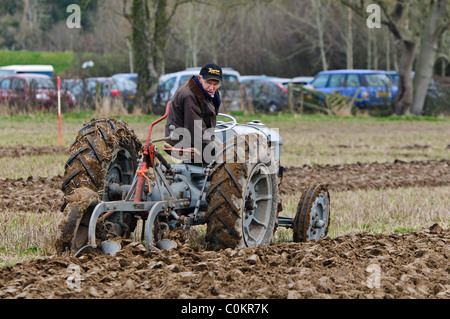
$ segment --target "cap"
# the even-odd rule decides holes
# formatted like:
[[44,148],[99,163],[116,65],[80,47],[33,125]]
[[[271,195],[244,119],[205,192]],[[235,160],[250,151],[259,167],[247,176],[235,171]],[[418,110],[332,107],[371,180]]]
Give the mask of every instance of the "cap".
[[204,65],[201,69],[199,74],[206,80],[207,79],[212,79],[220,81],[222,81],[222,68],[216,64],[212,63],[211,63]]

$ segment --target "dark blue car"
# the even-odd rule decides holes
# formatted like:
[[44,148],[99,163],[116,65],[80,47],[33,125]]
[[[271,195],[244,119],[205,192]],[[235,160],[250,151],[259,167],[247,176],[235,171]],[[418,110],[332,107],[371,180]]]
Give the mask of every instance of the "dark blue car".
[[288,108],[288,84],[292,80],[289,78],[281,78],[272,76],[260,75],[251,75],[247,76],[241,76],[240,80],[243,91],[243,95],[244,103],[251,103],[256,112],[266,112],[272,114],[277,113],[282,110]]
[[321,92],[330,93],[337,91],[342,95],[351,98],[359,91],[355,105],[360,108],[364,108],[372,106],[379,106],[390,105],[394,99],[397,92],[397,88],[389,76],[386,71],[368,70],[333,70],[331,71],[322,71],[317,74],[311,83],[309,87]]

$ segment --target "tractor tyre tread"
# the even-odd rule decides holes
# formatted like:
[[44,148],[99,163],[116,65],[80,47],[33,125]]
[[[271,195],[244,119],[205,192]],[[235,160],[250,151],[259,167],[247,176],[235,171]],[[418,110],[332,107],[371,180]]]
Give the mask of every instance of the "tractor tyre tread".
[[[249,158],[255,155],[250,154],[256,145],[264,145],[261,136],[257,134],[251,134],[251,135],[237,136],[225,144],[218,157],[222,156],[221,160],[216,163],[211,172],[210,177],[211,182],[207,190],[207,194],[206,199],[208,203],[208,209],[206,213],[206,220],[207,228],[205,239],[209,249],[214,250],[229,248],[238,248],[245,247],[242,225],[243,221],[244,202],[245,190],[246,184],[252,169],[256,164],[249,164]],[[270,226],[273,230],[268,231],[262,243],[267,245],[272,243],[275,231],[278,224],[277,213],[277,209],[279,201],[278,191],[279,181],[277,174],[271,174],[273,201],[272,213],[273,220],[270,221]],[[254,135],[254,139],[250,136]]]
[[[59,232],[56,246],[58,253],[65,250],[79,248],[74,242],[78,234],[83,223],[89,223],[89,216],[93,209],[92,205],[103,199],[103,194],[108,172],[114,160],[119,158],[119,154],[125,153],[127,157],[120,157],[118,166],[129,165],[120,172],[126,171],[126,176],[120,176],[122,182],[131,184],[137,165],[137,158],[141,148],[141,144],[134,132],[124,122],[108,118],[101,119],[92,120],[80,129],[76,138],[69,150],[70,155],[65,165],[65,171],[61,188],[64,194],[64,201],[62,208],[64,218],[59,227]],[[92,194],[96,194],[96,200],[92,201]],[[126,161],[131,163],[122,163]]]

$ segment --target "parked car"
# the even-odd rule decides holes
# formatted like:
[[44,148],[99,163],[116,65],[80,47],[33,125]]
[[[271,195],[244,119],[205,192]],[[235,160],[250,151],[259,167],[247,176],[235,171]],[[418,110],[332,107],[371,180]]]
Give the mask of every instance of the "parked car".
[[[447,109],[446,105],[448,105],[448,99],[450,96],[450,89],[441,86],[437,83],[433,77],[432,77],[429,84],[425,99],[424,106],[422,112],[423,115],[437,115]],[[398,87],[399,76],[398,71],[387,71],[389,75],[393,80]],[[415,73],[414,70],[411,74],[411,79],[415,78],[414,77]]]
[[73,79],[61,78],[61,90],[66,90],[70,91],[76,98],[78,102],[79,100],[78,96],[79,97],[81,90],[83,86],[83,80],[81,79],[75,78]]
[[135,83],[137,83],[137,78],[138,74],[136,73],[118,73],[113,75],[112,74],[112,78],[119,79],[125,79],[133,81]]
[[241,76],[241,84],[243,88],[244,103],[251,103],[255,111],[259,112],[276,113],[288,107],[288,85],[291,79],[262,75],[249,75],[247,76]]
[[130,80],[124,78],[102,77],[91,77],[84,80],[85,99],[94,101],[95,97],[99,98],[108,96],[114,99],[119,99],[123,101],[126,105],[131,105],[135,97],[137,87],[136,83]]
[[395,86],[392,80],[388,75],[386,71],[368,70],[334,70],[330,71],[322,71],[317,74],[312,82],[307,87],[326,93],[330,93],[337,91],[344,96],[349,97],[353,97],[359,91],[355,105],[360,108],[375,106],[390,105],[394,99],[397,92],[397,86]]
[[305,85],[311,83],[311,82],[314,78],[315,77],[303,76],[300,76],[292,78],[291,82],[295,84],[301,85]]
[[[153,104],[156,112],[159,113],[164,111],[168,101],[170,101],[178,87],[186,81],[193,75],[198,75],[200,71],[200,68],[189,68],[178,72],[162,75],[159,80],[157,93],[154,95]],[[241,97],[240,86],[240,74],[238,71],[226,67],[222,68],[223,82],[219,90],[221,97],[222,104],[221,105],[221,112],[240,110]]]
[[[442,94],[442,93],[434,78],[430,79],[429,87],[428,87],[426,99],[438,99]],[[391,78],[396,86],[398,87],[399,77],[399,75],[397,71],[387,71],[388,74]],[[414,70],[411,74],[411,79],[413,79],[415,74]]]
[[[19,104],[25,102],[36,103],[39,109],[46,109],[57,106],[58,100],[57,86],[50,76],[41,74],[23,73],[8,75],[0,78],[0,102],[18,103]],[[69,91],[61,90],[61,103],[63,107],[73,108],[76,104],[76,97]]]

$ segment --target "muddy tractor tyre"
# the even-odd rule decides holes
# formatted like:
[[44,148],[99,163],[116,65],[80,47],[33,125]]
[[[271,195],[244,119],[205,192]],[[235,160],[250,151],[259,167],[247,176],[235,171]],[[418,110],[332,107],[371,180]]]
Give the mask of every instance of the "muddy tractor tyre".
[[221,158],[212,170],[210,177],[211,181],[206,196],[208,207],[206,218],[207,230],[205,239],[208,244],[209,249],[216,250],[227,248],[237,248],[261,245],[268,245],[272,243],[275,231],[278,225],[279,184],[278,171],[278,163],[271,154],[267,146],[267,141],[258,134],[251,134],[246,136],[234,137],[231,141],[227,142],[217,158]]
[[65,171],[62,186],[62,190],[66,196],[72,194],[75,188],[86,187],[98,192],[102,192],[106,181],[110,181],[121,182],[125,184],[131,184],[137,165],[137,155],[141,149],[141,144],[133,131],[128,128],[127,124],[114,119],[100,119],[94,120],[87,124],[78,132],[78,136],[72,144],[69,151],[70,155],[65,165]]
[[318,241],[321,237],[325,237],[327,235],[330,222],[330,197],[326,185],[316,182],[314,182],[307,187],[303,193],[298,204],[297,211],[294,219],[293,228],[293,238],[294,242],[304,242],[310,240]]
[[58,237],[56,241],[56,249],[58,252],[71,251],[77,251],[88,243],[88,227],[91,215],[95,207],[99,202],[99,198],[97,193],[87,188],[77,188],[71,196],[71,198],[66,205],[64,211],[65,216],[59,227]]
[[[87,230],[91,213],[99,201],[119,200],[122,198],[109,198],[107,190],[108,183],[112,182],[127,185],[131,185],[137,166],[138,155],[141,150],[141,144],[132,130],[124,123],[115,119],[103,118],[104,119],[92,120],[82,128],[79,132],[69,151],[70,155],[66,163],[62,186],[65,200],[62,209],[66,217],[60,225],[60,234],[57,240],[57,251],[64,251],[68,249],[77,250],[87,243]],[[135,226],[132,221],[127,221],[129,225],[128,229]]]

